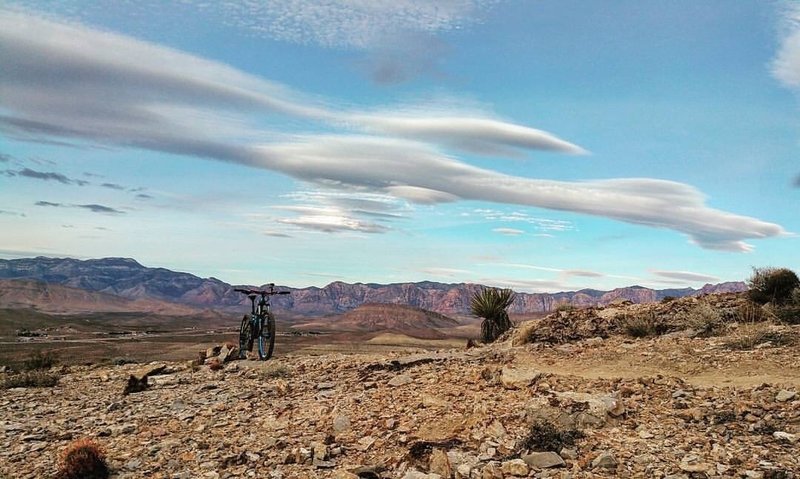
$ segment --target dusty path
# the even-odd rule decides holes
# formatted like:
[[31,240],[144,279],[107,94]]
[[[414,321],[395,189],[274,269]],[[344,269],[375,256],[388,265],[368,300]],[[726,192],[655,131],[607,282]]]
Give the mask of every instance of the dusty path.
[[766,384],[790,386],[800,386],[800,352],[796,346],[766,347],[752,351],[732,351],[724,347],[722,338],[699,339],[677,338],[630,339],[622,337],[613,337],[605,340],[591,340],[540,349],[526,348],[524,353],[517,354],[516,360],[519,364],[544,372],[561,375],[572,375],[588,379],[635,378],[661,375],[667,377],[675,377],[697,386],[730,386],[751,387]]

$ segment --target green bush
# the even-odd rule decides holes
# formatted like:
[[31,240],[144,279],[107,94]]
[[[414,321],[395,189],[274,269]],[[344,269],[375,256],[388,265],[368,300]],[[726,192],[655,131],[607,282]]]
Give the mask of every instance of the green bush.
[[576,310],[577,308],[576,306],[567,302],[563,302],[565,303],[560,303],[555,307],[554,311],[559,312],[571,312]]
[[753,273],[748,280],[748,296],[754,302],[760,304],[772,303],[778,305],[784,304],[791,300],[794,290],[800,287],[800,278],[791,270],[784,268],[778,268],[766,267],[764,268],[753,268]]
[[486,288],[475,293],[471,301],[470,309],[473,315],[484,318],[481,324],[481,332],[482,340],[486,343],[494,342],[498,338],[504,333],[513,327],[506,310],[514,300],[516,294],[510,289]]

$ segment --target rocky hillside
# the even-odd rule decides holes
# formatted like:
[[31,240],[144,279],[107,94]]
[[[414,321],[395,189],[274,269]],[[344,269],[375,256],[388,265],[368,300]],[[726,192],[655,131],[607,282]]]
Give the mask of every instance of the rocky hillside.
[[457,321],[441,314],[405,305],[378,303],[367,303],[341,315],[321,318],[295,327],[302,330],[376,332],[397,332],[414,337],[430,339],[439,338],[445,336],[438,330],[447,330],[459,325]]
[[[232,286],[215,278],[200,278],[192,274],[175,272],[162,268],[147,268],[132,259],[116,258],[84,260],[37,257],[28,259],[0,260],[0,278],[13,279],[31,279],[93,291],[117,295],[131,299],[152,299],[175,302],[201,308],[240,310],[247,305],[246,298],[232,290]],[[449,315],[468,315],[470,297],[483,286],[474,284],[446,284],[433,282],[404,283],[383,285],[373,284],[334,282],[322,288],[281,288],[293,291],[292,295],[275,298],[274,304],[278,309],[297,315],[313,316],[343,313],[366,303],[383,303],[407,305]],[[583,290],[575,292],[532,294],[520,293],[510,309],[511,313],[531,313],[552,311],[560,304],[567,303],[578,306],[603,305],[622,299],[638,303],[658,301],[667,296],[679,297],[725,291],[740,291],[744,289],[744,283],[725,283],[718,285],[706,285],[701,291],[689,288],[679,289],[654,290],[637,286],[616,289],[611,291]]]
[[97,292],[33,280],[0,280],[0,304],[5,309],[29,309],[46,313],[60,314],[136,312],[156,313],[166,315],[182,315],[197,314],[198,310],[187,305],[147,298],[139,299],[131,299],[117,295]]
[[[114,478],[235,478],[240,477],[348,479],[371,478],[383,479],[648,478],[797,478],[800,473],[800,351],[796,346],[765,340],[746,350],[726,348],[725,343],[748,325],[732,325],[726,336],[706,338],[680,333],[634,340],[609,329],[604,336],[592,336],[593,326],[577,326],[589,338],[517,345],[512,341],[469,349],[382,355],[285,356],[266,362],[247,360],[221,363],[218,357],[209,358],[205,366],[191,363],[54,368],[47,373],[59,377],[54,387],[15,387],[0,393],[0,477],[29,478],[52,477],[60,454],[73,440],[90,437],[104,449]],[[643,308],[617,306],[592,312],[583,320],[600,322],[609,315],[622,316],[642,312]],[[548,316],[551,329],[575,326],[569,319],[574,312]],[[132,375],[140,379],[146,375],[147,388],[122,394]],[[659,306],[665,314],[698,304],[690,300]],[[236,353],[219,347],[210,353],[234,357]],[[800,326],[787,326],[784,332],[798,336]],[[720,301],[733,307],[736,297],[727,297]],[[0,372],[0,384],[13,376]]]

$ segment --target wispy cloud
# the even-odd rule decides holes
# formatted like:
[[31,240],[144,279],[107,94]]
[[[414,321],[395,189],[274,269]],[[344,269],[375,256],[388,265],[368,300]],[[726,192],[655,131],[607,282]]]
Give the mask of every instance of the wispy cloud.
[[525,232],[526,231],[517,229],[511,228],[496,228],[492,229],[493,232],[508,236],[519,236],[525,234]]
[[15,177],[20,177],[50,181],[55,181],[63,184],[84,186],[88,184],[88,182],[84,180],[74,179],[68,177],[60,173],[54,172],[44,172],[33,170],[29,168],[25,168],[18,170],[4,170],[3,172],[6,176]]
[[440,267],[428,267],[420,270],[421,272],[432,276],[439,277],[453,278],[460,277],[464,277],[464,275],[472,274],[470,271],[461,269]]
[[781,33],[780,45],[777,53],[771,64],[771,71],[774,77],[787,87],[794,88],[800,87],[800,7],[795,3],[784,2],[783,7],[783,15],[781,19],[782,23],[779,29]]
[[37,201],[34,205],[44,207],[69,208],[75,208],[84,209],[96,213],[118,215],[125,214],[125,212],[108,206],[97,204],[68,204],[45,201]]
[[6,210],[0,209],[0,215],[17,216],[22,217],[27,216],[23,213],[15,211]]
[[485,209],[475,209],[472,213],[476,214],[487,220],[494,221],[525,223],[533,225],[537,230],[549,232],[555,232],[573,230],[574,226],[571,222],[563,220],[556,220],[532,216],[526,212],[518,211],[507,212],[491,209]]
[[[458,159],[458,151],[548,149],[568,153],[581,153],[580,147],[533,128],[471,113],[433,111],[423,115],[424,109],[385,110],[378,114],[333,107],[282,86],[245,74],[227,66],[115,34],[99,32],[80,25],[66,25],[18,13],[0,12],[0,42],[9,46],[0,50],[0,89],[2,105],[0,129],[16,137],[35,140],[70,139],[99,144],[140,148],[239,163],[280,172],[312,184],[382,194],[415,202],[477,200],[581,213],[685,233],[702,248],[747,252],[752,247],[743,240],[784,235],[782,226],[707,207],[702,193],[683,183],[645,178],[568,182],[516,177],[472,166]],[[385,226],[361,219],[339,218],[332,214],[284,219],[290,224],[325,231],[385,231]],[[287,116],[315,122],[332,133],[288,137],[280,132],[263,132],[251,126],[264,117]],[[272,143],[254,144],[255,132]]]
[[123,186],[115,183],[102,183],[100,186],[107,188],[116,190],[121,191],[123,191],[127,188]]
[[719,282],[720,278],[713,276],[699,273],[684,271],[673,271],[655,270],[651,273],[659,278],[663,278],[669,280],[676,280],[684,282],[708,282],[712,283]]

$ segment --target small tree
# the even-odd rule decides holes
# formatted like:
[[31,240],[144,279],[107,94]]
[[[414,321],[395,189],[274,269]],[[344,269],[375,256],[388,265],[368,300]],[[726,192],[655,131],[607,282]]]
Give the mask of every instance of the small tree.
[[766,267],[764,268],[753,268],[753,273],[748,280],[748,296],[754,302],[760,304],[772,303],[778,305],[780,305],[790,300],[793,291],[800,286],[800,280],[794,271],[784,268],[778,268]]
[[514,292],[510,289],[485,288],[480,291],[475,293],[471,301],[471,312],[476,316],[483,318],[481,325],[481,338],[483,342],[490,343],[494,341],[513,326],[506,310],[514,300],[515,296]]

